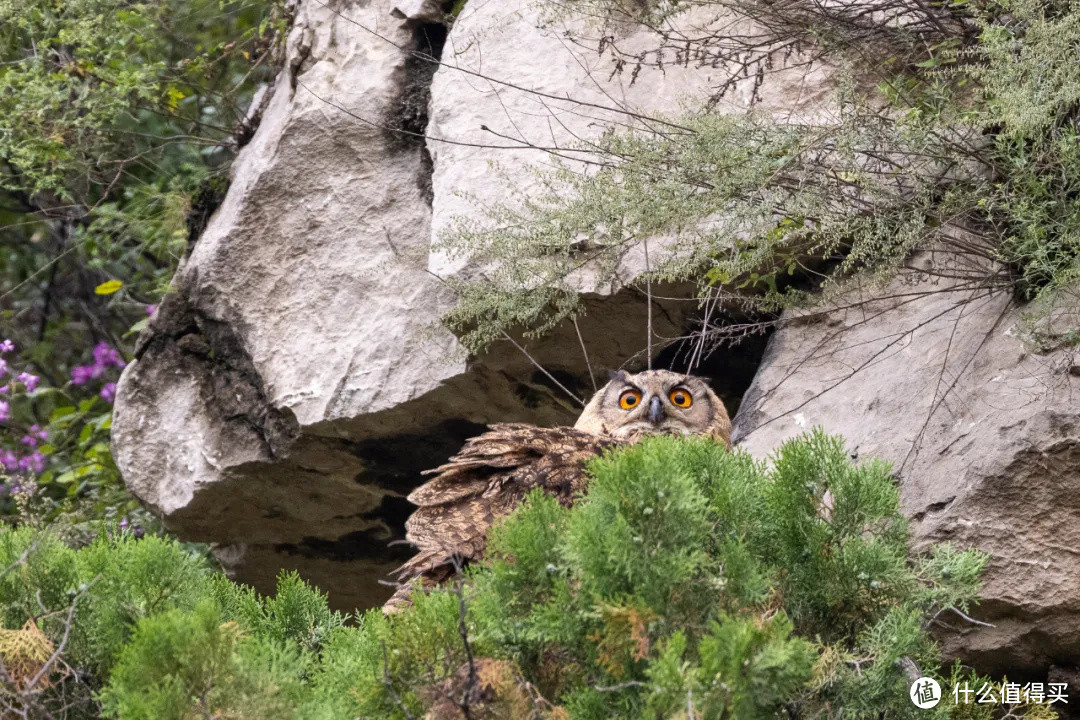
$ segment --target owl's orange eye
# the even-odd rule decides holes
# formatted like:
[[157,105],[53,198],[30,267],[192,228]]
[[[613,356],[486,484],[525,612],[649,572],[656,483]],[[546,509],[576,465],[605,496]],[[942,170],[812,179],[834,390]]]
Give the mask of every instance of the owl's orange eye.
[[681,388],[677,388],[671,392],[669,398],[672,404],[681,408],[687,408],[691,407],[693,400],[691,394],[686,390]]
[[641,400],[641,394],[639,391],[631,389],[625,391],[620,395],[619,404],[622,409],[629,410],[637,406]]

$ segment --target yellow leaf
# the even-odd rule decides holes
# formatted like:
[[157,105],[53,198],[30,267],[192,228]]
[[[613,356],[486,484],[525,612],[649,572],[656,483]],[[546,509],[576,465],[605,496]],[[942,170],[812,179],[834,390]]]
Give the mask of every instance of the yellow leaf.
[[114,293],[121,289],[123,285],[122,281],[116,280],[110,280],[98,285],[95,289],[95,294],[100,295],[109,295]]
[[168,107],[171,111],[175,111],[180,101],[184,99],[187,96],[181,91],[174,87],[169,87],[166,94]]

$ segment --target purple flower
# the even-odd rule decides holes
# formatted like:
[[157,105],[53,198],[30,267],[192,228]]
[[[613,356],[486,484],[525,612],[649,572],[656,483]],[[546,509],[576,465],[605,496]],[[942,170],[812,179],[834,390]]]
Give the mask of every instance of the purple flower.
[[71,370],[72,383],[75,385],[84,385],[91,379],[94,377],[94,366],[76,366]]
[[16,379],[23,384],[28,392],[33,392],[39,384],[40,380],[39,376],[33,375],[27,372],[23,372],[18,375]]
[[118,351],[113,348],[103,341],[97,344],[93,349],[94,365],[99,366],[103,369],[109,366],[115,366],[122,369],[126,364],[123,360]]
[[119,524],[119,529],[124,532],[129,526],[128,520],[125,515],[121,520]]
[[28,434],[22,437],[20,441],[23,444],[29,447],[34,447],[37,445],[38,439]]
[[145,306],[145,311],[148,316],[152,316],[156,312],[158,308],[158,304],[150,304]]
[[0,401],[0,422],[6,422],[10,417],[9,403],[5,401]]
[[9,471],[13,471],[19,468],[19,460],[15,453],[9,450],[0,451],[0,463]]
[[29,428],[29,433],[33,436],[41,440],[47,440],[48,436],[48,430],[42,429],[39,425],[35,424]]
[[103,399],[110,403],[114,401],[116,394],[116,383],[110,381],[103,386],[99,394]]
[[15,346],[12,340],[8,339],[4,339],[3,341],[0,341],[0,353],[5,353],[14,351]]
[[40,473],[44,470],[45,464],[45,456],[36,451],[30,455],[25,456],[18,461],[19,468],[25,470],[30,470],[36,473]]
[[6,361],[0,357],[0,376],[3,376],[7,372],[8,368]]
[[111,356],[113,349],[104,341],[100,341],[93,349],[94,364],[104,365]]

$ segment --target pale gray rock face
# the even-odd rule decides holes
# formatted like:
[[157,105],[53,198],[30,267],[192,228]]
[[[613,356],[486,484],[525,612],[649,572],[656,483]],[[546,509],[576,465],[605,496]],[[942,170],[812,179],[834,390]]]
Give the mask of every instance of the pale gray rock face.
[[[1080,561],[1080,413],[1080,381],[1074,373],[1075,353],[1066,347],[1039,355],[1021,341],[1021,311],[1012,306],[1010,296],[960,289],[955,281],[907,276],[882,289],[851,293],[846,303],[869,297],[871,303],[802,320],[793,317],[772,336],[760,369],[735,420],[735,441],[759,458],[773,451],[785,440],[816,426],[843,435],[853,456],[892,461],[905,512],[911,519],[916,549],[930,542],[949,542],[961,548],[975,547],[993,554],[985,575],[984,600],[972,615],[996,627],[973,626],[954,615],[946,621],[962,631],[939,634],[945,649],[984,671],[1042,674],[1053,664],[1074,664],[1080,655]],[[941,255],[920,257],[923,267],[946,271],[964,265]]]
[[[301,0],[288,43],[286,68],[275,83],[255,134],[234,164],[232,186],[178,272],[119,384],[113,435],[115,457],[129,487],[184,538],[214,543],[219,557],[236,579],[270,590],[280,569],[298,569],[346,609],[377,604],[390,592],[377,581],[410,553],[386,543],[399,538],[410,507],[403,497],[421,481],[420,471],[439,464],[486,424],[502,420],[571,425],[580,409],[508,344],[468,361],[457,339],[438,323],[453,300],[438,276],[467,269],[430,250],[434,233],[477,208],[458,194],[469,191],[480,204],[500,201],[531,181],[523,163],[546,161],[541,151],[502,151],[484,126],[545,146],[598,135],[626,116],[611,110],[620,106],[647,114],[677,111],[682,99],[709,91],[720,71],[693,65],[611,74],[612,58],[569,42],[563,25],[544,26],[529,0],[468,4],[453,28],[440,68],[413,52],[438,55],[446,36],[437,2],[412,0],[335,3]],[[590,295],[580,327],[596,372],[620,366],[644,346],[646,305],[640,291],[605,287]],[[580,396],[593,389],[573,326],[527,344],[532,357]],[[810,108],[825,91],[825,75],[807,80],[779,73],[761,93],[767,108]],[[670,336],[684,331],[694,303],[656,302],[655,332]],[[727,99],[733,108],[746,106],[746,90],[737,87]],[[619,40],[632,48],[649,40],[628,30]],[[494,160],[515,173],[513,182],[488,170]],[[507,92],[511,85],[547,94],[543,102],[526,91]],[[569,103],[570,95],[600,107]]]

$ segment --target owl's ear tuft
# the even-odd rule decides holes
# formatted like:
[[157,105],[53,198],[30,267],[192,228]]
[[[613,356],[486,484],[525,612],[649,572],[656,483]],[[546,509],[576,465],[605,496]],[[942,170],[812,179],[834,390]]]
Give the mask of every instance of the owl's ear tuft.
[[621,370],[610,371],[610,369],[608,373],[609,381],[615,381],[628,382],[628,376],[625,371],[620,369]]

